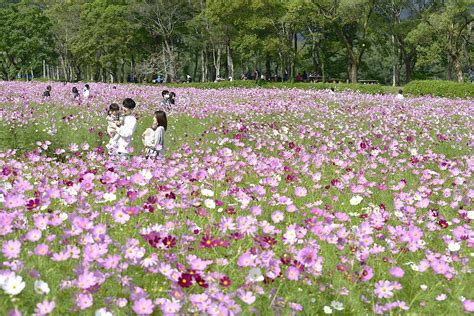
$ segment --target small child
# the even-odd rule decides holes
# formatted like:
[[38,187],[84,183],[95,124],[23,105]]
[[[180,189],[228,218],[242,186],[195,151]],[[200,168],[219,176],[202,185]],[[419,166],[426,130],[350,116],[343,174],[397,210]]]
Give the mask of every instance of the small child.
[[153,123],[151,127],[146,129],[142,136],[142,140],[145,148],[145,158],[155,158],[159,156],[163,157],[165,153],[165,142],[164,140],[165,132],[167,129],[167,119],[165,111],[156,111],[154,114]]
[[75,87],[72,88],[73,97],[75,100],[80,98],[80,95],[77,88]]
[[51,96],[50,93],[52,89],[52,88],[49,84],[46,88],[46,91],[44,91],[43,96],[44,97],[49,97]]
[[114,103],[109,106],[109,107],[107,119],[108,124],[107,127],[107,133],[110,137],[114,137],[116,134],[118,129],[123,123],[123,119],[120,115],[120,108],[118,104]]
[[90,86],[87,84],[86,84],[83,90],[83,96],[85,99],[89,98],[90,94]]
[[398,92],[398,93],[395,98],[398,101],[403,101],[405,98],[403,94],[403,90],[400,89]]

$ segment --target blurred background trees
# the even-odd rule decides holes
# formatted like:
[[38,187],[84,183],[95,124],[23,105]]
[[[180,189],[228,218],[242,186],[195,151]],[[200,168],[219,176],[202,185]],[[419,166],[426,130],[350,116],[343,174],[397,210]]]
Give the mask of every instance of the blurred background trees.
[[0,77],[5,80],[20,78],[44,77],[54,80],[77,81],[135,82],[150,81],[159,77],[169,82],[186,80],[188,75],[195,81],[213,81],[219,78],[228,79],[253,78],[256,72],[266,80],[308,80],[356,82],[361,79],[372,79],[384,84],[399,85],[414,79],[445,79],[464,82],[473,71],[473,22],[474,2],[470,0],[215,0],[72,0],[9,1],[0,0]]

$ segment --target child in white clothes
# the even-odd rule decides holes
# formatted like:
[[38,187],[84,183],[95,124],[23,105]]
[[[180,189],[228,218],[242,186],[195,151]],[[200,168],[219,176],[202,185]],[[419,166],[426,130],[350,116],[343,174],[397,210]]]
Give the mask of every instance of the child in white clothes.
[[119,156],[126,157],[130,154],[130,146],[132,139],[133,133],[135,132],[137,124],[137,118],[133,115],[133,111],[136,105],[135,100],[128,98],[123,101],[123,124],[117,129],[117,133],[110,140],[106,147],[109,151],[110,154],[118,154]]
[[142,140],[145,148],[145,157],[150,158],[163,157],[165,153],[165,142],[164,140],[165,136],[165,132],[167,128],[167,119],[165,111],[155,111],[154,115],[152,127],[146,129],[142,136]]
[[120,114],[120,108],[118,104],[114,103],[109,106],[109,107],[107,119],[107,133],[111,138],[115,136],[119,127],[123,124],[123,118]]
[[89,98],[90,94],[90,87],[87,83],[84,87],[83,92],[83,96],[85,99]]

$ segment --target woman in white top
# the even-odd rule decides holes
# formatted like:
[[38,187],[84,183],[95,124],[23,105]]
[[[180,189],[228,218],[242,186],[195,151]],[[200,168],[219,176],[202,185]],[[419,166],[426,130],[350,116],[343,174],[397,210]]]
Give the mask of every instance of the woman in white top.
[[167,119],[165,111],[156,111],[154,114],[153,123],[151,127],[146,129],[142,136],[142,140],[145,148],[145,157],[150,158],[163,157],[165,153],[165,132],[167,128]]
[[118,129],[116,134],[109,142],[107,147],[110,153],[114,154],[116,153],[121,156],[125,157],[129,155],[132,151],[130,147],[133,135],[136,129],[137,123],[137,118],[133,115],[133,111],[136,105],[135,100],[128,98],[123,101],[123,123]]

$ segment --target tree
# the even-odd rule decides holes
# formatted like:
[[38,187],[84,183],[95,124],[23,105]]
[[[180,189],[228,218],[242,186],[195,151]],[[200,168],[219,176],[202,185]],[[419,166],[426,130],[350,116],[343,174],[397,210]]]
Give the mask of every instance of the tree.
[[472,1],[466,0],[448,0],[439,10],[426,14],[422,22],[415,28],[410,33],[408,37],[411,42],[416,42],[420,43],[417,49],[422,56],[419,63],[421,65],[430,65],[441,59],[443,52],[447,52],[448,66],[448,79],[452,80],[452,71],[454,70],[458,82],[464,82],[462,63],[464,48],[471,39],[471,26],[474,21],[473,15],[470,13]]
[[178,49],[182,42],[182,38],[187,30],[186,22],[192,18],[192,8],[188,0],[139,0],[135,2],[134,9],[144,28],[149,31],[151,36],[160,42],[162,47],[156,46],[157,52],[162,51],[166,61],[166,72],[168,81],[175,81],[177,77],[178,59]]
[[374,11],[375,4],[375,0],[343,0],[339,1],[333,0],[326,0],[322,1],[316,0],[312,1],[318,8],[320,14],[333,28],[338,35],[340,40],[344,45],[346,49],[348,64],[348,75],[352,83],[357,83],[358,73],[362,58],[369,44],[368,37],[370,24],[369,23]]
[[0,19],[2,22],[0,25],[0,66],[3,77],[8,80],[13,79],[16,73],[33,73],[42,66],[43,60],[49,60],[54,58],[53,47],[53,39],[50,30],[51,24],[49,20],[38,6],[32,3],[27,2],[16,4],[7,4],[0,11]]
[[95,0],[93,1],[84,3],[81,7],[81,13],[80,17],[81,25],[78,36],[74,40],[72,49],[75,55],[80,56],[79,61],[83,64],[91,67],[92,79],[96,79],[106,80],[106,75],[110,76],[111,81],[126,81],[125,64],[130,61],[135,53],[134,48],[136,47],[137,37],[140,33],[136,23],[134,24],[129,17],[129,7],[126,1]]

